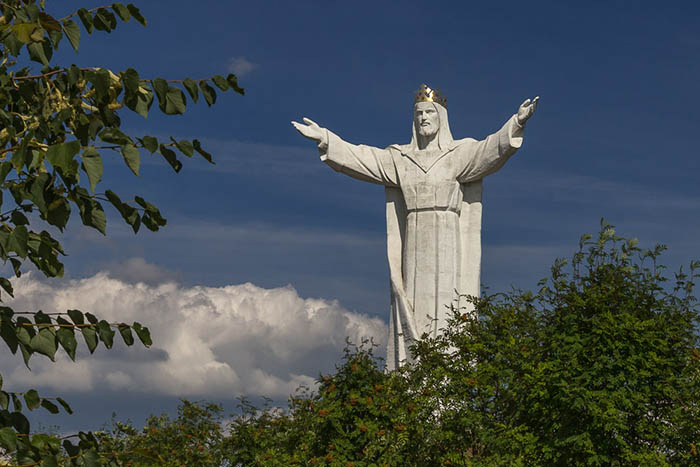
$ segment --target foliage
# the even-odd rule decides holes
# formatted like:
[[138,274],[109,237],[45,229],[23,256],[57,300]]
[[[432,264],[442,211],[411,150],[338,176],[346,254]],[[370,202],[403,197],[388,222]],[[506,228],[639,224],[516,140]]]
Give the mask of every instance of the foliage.
[[[102,156],[107,153],[119,156],[134,174],[138,176],[142,150],[162,156],[176,172],[183,167],[176,151],[188,157],[198,154],[213,164],[212,158],[196,139],[159,141],[150,135],[128,135],[122,131],[120,113],[130,111],[145,117],[157,99],[159,111],[167,115],[183,114],[186,109],[186,92],[195,104],[201,94],[209,107],[216,102],[216,88],[244,94],[234,75],[212,77],[195,81],[189,78],[183,80],[145,79],[132,68],[122,71],[54,65],[51,60],[63,39],[77,52],[83,33],[110,32],[131,19],[145,26],[146,20],[135,5],[118,3],[88,10],[83,8],[59,18],[48,11],[45,0],[3,0],[0,4],[0,205],[0,259],[17,278],[30,262],[47,277],[62,277],[64,270],[60,257],[66,253],[50,231],[64,231],[72,215],[77,213],[83,224],[106,234],[107,218],[103,204],[110,204],[136,234],[142,225],[155,232],[167,224],[157,207],[139,196],[128,202],[110,189],[98,189],[104,170]],[[111,349],[117,332],[126,345],[133,345],[136,336],[146,347],[151,344],[149,331],[139,323],[108,322],[77,310],[37,311],[16,311],[0,306],[0,335],[13,354],[19,350],[27,367],[33,354],[43,355],[53,360],[60,348],[75,360],[77,345],[76,333],[81,334],[91,354],[100,343]],[[0,391],[0,448],[18,463],[25,465],[53,465],[66,455],[71,463],[78,465],[98,465],[97,439],[90,433],[80,434],[78,445],[46,435],[30,435],[29,423],[22,413],[22,401],[30,411],[42,407],[55,414],[60,406],[69,412],[71,408],[60,398],[41,397],[31,388],[23,393]],[[0,286],[10,297],[14,294],[8,277],[0,277]]]
[[693,289],[699,263],[691,263],[689,273],[678,272],[670,285],[657,261],[664,247],[642,252],[635,241],[617,237],[612,226],[604,223],[597,239],[584,235],[568,269],[561,259],[553,265],[551,279],[541,282],[538,294],[517,291],[476,301],[476,315],[462,314],[439,340],[420,343],[415,350],[421,361],[410,374],[412,387],[419,384],[439,394],[441,441],[432,452],[425,445],[426,459],[458,463],[459,455],[469,455],[476,464],[562,465],[698,465],[697,445],[700,441],[700,320]]
[[[605,223],[597,238],[585,235],[569,266],[561,259],[553,265],[551,278],[541,282],[537,293],[519,291],[473,299],[475,311],[455,309],[448,327],[440,338],[422,340],[413,347],[417,362],[392,373],[384,372],[369,347],[349,348],[335,373],[319,377],[317,390],[304,392],[290,399],[288,410],[256,408],[244,402],[241,412],[222,428],[213,428],[197,442],[217,453],[221,465],[325,465],[329,466],[412,465],[516,465],[700,465],[700,316],[693,293],[698,264],[693,262],[687,274],[680,271],[669,284],[657,262],[664,247],[642,252],[634,241],[621,238]],[[205,440],[220,440],[219,447],[210,448]],[[175,441],[162,441],[170,449]],[[141,443],[144,434],[133,437]]]
[[172,419],[166,415],[150,416],[142,430],[136,430],[131,424],[115,422],[113,431],[95,434],[101,443],[100,449],[104,457],[120,465],[155,465],[166,466],[197,465],[220,465],[224,461],[223,450],[225,436],[221,419],[222,410],[219,405],[208,403],[194,403],[184,399],[178,409],[178,418]]

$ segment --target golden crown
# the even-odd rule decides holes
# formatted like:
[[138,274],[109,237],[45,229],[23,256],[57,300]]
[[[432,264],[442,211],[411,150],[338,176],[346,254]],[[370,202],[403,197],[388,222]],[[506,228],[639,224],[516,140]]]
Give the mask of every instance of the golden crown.
[[439,89],[433,89],[429,87],[426,84],[422,84],[420,88],[416,91],[414,103],[423,102],[432,102],[437,103],[441,105],[446,109],[446,99],[441,93]]

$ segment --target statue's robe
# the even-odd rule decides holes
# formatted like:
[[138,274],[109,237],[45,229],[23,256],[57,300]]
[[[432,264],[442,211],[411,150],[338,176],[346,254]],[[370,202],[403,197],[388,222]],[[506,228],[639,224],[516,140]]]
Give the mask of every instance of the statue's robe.
[[[424,334],[435,336],[446,325],[451,305],[469,306],[458,301],[458,294],[480,296],[482,190],[482,178],[497,171],[522,144],[523,127],[518,124],[514,115],[495,133],[480,141],[471,138],[452,140],[449,128],[443,133],[440,151],[418,151],[415,141],[408,145],[392,145],[384,149],[350,144],[328,130],[326,143],[319,145],[322,160],[335,170],[357,179],[386,186],[387,246],[391,285],[390,333],[387,351],[387,369],[392,370],[410,358],[409,345]],[[446,110],[439,108],[443,125],[447,122]]]

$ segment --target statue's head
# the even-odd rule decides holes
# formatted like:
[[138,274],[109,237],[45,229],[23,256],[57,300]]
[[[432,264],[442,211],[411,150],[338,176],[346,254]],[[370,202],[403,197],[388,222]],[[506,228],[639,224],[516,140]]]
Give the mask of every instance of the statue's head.
[[432,137],[438,132],[440,125],[440,120],[436,104],[429,102],[417,102],[414,106],[414,124],[417,132],[420,136],[427,137]]
[[423,83],[415,95],[414,106],[414,112],[413,137],[412,146],[417,148],[419,136],[423,140],[437,137],[438,147],[445,148],[452,143],[452,138],[447,117],[446,100],[439,90],[432,89]]

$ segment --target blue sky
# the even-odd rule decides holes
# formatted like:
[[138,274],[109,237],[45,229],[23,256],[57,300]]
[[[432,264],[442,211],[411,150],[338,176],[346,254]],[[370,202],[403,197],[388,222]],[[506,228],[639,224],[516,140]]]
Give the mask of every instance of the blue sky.
[[[296,133],[289,122],[307,116],[351,142],[382,146],[410,140],[412,94],[422,82],[441,89],[446,96],[454,136],[482,138],[499,128],[526,97],[541,96],[537,113],[527,125],[523,149],[484,183],[483,282],[492,292],[534,287],[556,257],[570,256],[583,232],[597,232],[601,216],[615,225],[622,235],[638,237],[642,245],[669,244],[666,263],[673,269],[700,255],[697,129],[700,122],[700,35],[698,2],[533,2],[321,2],[149,1],[137,3],[150,23],[146,29],[131,21],[110,34],[84,35],[79,55],[66,48],[56,61],[121,70],[134,66],[143,77],[198,78],[237,70],[246,96],[224,93],[210,110],[201,102],[179,117],[125,117],[124,126],[131,134],[199,138],[215,157],[217,166],[190,159],[177,175],[163,161],[144,155],[141,177],[136,178],[117,160],[107,162],[103,185],[125,195],[139,194],[159,206],[170,222],[163,232],[134,235],[112,215],[107,238],[74,224],[65,237],[68,281],[44,283],[46,301],[56,305],[61,288],[78,290],[80,279],[99,285],[100,271],[123,283],[141,306],[163,283],[175,281],[180,293],[214,294],[213,288],[253,283],[250,297],[275,297],[258,311],[284,317],[290,300],[307,310],[327,309],[339,316],[362,317],[364,329],[385,330],[372,317],[386,321],[389,298],[382,188],[343,177],[320,162],[315,147]],[[59,391],[72,401],[80,413],[72,417],[37,417],[41,423],[97,427],[113,412],[137,420],[150,412],[173,411],[179,395],[220,401],[232,407],[235,395],[256,392],[244,383],[210,392],[203,387],[169,391],[140,381],[127,370],[126,360],[106,373],[113,376],[88,391],[42,382],[44,392]],[[352,326],[344,324],[322,358],[310,351],[293,356],[255,360],[241,349],[229,355],[223,342],[212,350],[212,360],[236,367],[241,359],[252,362],[241,375],[267,370],[281,379],[278,397],[292,384],[330,368]],[[290,343],[309,339],[301,330],[282,339]],[[150,325],[169,327],[173,318],[163,315]],[[286,364],[293,366],[298,379],[284,376]],[[70,11],[56,1],[56,15]],[[203,343],[213,330],[201,328]],[[86,0],[74,6],[100,6]],[[245,293],[228,288],[232,298]]]

